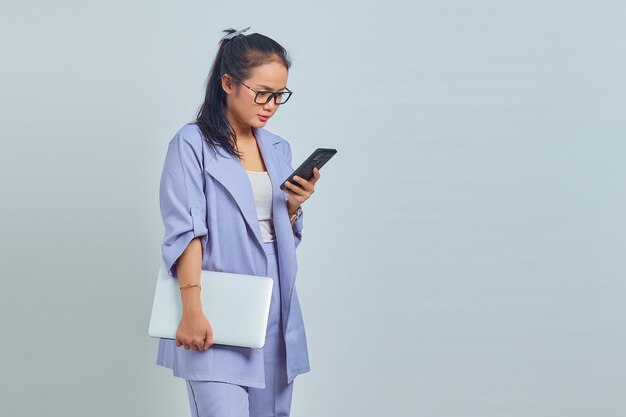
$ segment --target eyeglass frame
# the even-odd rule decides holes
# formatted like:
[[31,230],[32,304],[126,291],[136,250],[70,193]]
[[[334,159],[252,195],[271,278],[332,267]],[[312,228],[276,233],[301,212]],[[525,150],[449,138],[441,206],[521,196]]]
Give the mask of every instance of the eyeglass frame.
[[[264,105],[269,103],[273,98],[275,105],[282,105],[286,103],[294,92],[286,87],[284,89],[288,91],[271,92],[273,91],[257,91],[247,85],[233,75],[229,73],[224,73],[232,77],[247,88],[255,93],[254,102],[258,104]],[[268,100],[264,103],[260,103],[256,101],[257,98],[260,93],[270,93]],[[289,93],[286,100],[279,104],[276,100],[277,95],[285,92]]]

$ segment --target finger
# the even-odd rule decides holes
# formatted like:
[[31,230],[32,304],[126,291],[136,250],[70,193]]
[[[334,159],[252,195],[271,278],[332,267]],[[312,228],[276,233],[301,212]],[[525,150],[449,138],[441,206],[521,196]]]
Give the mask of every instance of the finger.
[[313,173],[314,171],[314,175],[312,179],[310,180],[311,184],[315,184],[320,177],[321,175],[319,169],[316,167],[315,166]]
[[298,176],[294,176],[294,180],[301,184],[304,189],[308,191],[312,188],[310,181]]
[[286,181],[286,186],[295,194],[300,196],[304,196],[308,194],[308,191],[301,188],[294,184],[289,181]]
[[312,188],[312,185],[306,180],[301,177],[297,176],[293,179],[302,185],[299,188],[296,184],[292,184],[295,186],[293,187],[297,187],[296,191],[300,192],[300,195],[304,196],[308,196],[311,192]]
[[306,186],[308,191],[311,193],[315,192],[314,191],[314,186],[320,176],[318,168],[314,168],[313,177],[306,182]]
[[287,180],[285,183],[287,188],[288,188],[295,191],[300,191],[303,189],[296,184],[297,180],[295,179],[298,177],[294,177],[294,180],[292,181]]
[[294,175],[294,179],[299,181],[305,189],[306,193],[300,194],[307,199],[311,196],[314,191],[314,185],[313,187],[314,182],[308,181],[300,177]]
[[206,334],[203,346],[203,350],[207,350],[210,346],[211,345],[209,335],[207,331],[207,334]]

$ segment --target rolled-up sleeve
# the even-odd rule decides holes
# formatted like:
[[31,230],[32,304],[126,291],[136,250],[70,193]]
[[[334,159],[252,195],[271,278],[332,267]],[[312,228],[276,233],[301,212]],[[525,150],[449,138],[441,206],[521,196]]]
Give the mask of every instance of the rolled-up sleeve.
[[301,241],[302,237],[303,221],[304,213],[304,209],[302,209],[302,212],[299,218],[294,222],[293,226],[293,230],[295,242],[295,245],[297,249],[297,247]]
[[206,249],[208,230],[206,220],[206,199],[204,191],[204,177],[202,159],[202,147],[201,138],[192,141],[181,133],[177,133],[168,146],[160,182],[160,209],[165,231],[162,247],[162,256],[166,269],[171,277],[177,277],[176,262],[192,240],[197,237],[201,237],[203,255]]

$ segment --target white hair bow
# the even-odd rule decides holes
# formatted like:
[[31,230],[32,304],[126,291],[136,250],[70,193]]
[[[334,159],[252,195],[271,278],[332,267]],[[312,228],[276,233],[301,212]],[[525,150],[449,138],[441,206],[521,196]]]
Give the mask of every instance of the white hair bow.
[[241,34],[251,28],[249,26],[241,30],[228,34],[223,37],[223,39],[231,39]]

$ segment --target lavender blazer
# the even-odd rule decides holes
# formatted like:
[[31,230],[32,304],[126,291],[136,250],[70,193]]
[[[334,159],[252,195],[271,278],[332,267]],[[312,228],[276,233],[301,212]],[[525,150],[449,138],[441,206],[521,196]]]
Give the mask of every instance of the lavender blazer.
[[[162,248],[162,257],[170,276],[177,280],[176,262],[193,238],[201,237],[203,250],[202,269],[267,276],[267,262],[252,189],[249,179],[240,161],[221,150],[221,156],[213,152],[203,138],[196,124],[187,124],[176,133],[169,143],[160,183],[160,206],[165,232]],[[295,285],[297,270],[296,249],[302,239],[303,215],[291,226],[286,203],[288,195],[278,187],[293,172],[291,148],[287,141],[263,128],[255,129],[260,150],[272,183],[273,199],[272,206],[274,229],[277,242],[283,324],[286,346],[288,383],[298,375],[310,371],[306,336],[301,309]],[[174,340],[160,338],[156,364],[172,369],[174,375],[185,379],[219,381],[265,389],[264,360],[263,349],[248,348],[214,344],[205,351],[199,351],[177,347]]]

